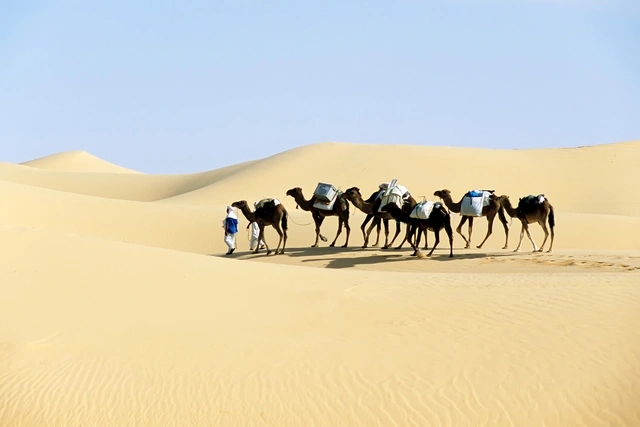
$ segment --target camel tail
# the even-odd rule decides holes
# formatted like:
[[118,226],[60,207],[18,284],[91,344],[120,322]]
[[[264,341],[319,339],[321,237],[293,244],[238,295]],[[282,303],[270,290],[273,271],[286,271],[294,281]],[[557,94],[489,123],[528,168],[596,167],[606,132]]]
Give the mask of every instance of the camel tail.
[[281,226],[283,230],[287,230],[288,228],[288,212],[284,211],[283,214],[281,221]]
[[549,205],[549,209],[550,209],[548,217],[549,224],[551,229],[553,229],[555,226],[555,218],[553,206]]

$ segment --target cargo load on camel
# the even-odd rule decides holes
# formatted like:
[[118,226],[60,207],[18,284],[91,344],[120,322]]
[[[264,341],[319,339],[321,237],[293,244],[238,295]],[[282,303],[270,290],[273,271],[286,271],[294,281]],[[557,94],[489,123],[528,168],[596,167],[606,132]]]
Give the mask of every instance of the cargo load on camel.
[[480,190],[474,189],[465,194],[462,200],[460,208],[460,215],[466,216],[481,217],[482,213],[483,207],[489,206],[490,197],[494,191],[492,190]]
[[519,200],[519,204],[518,207],[526,210],[530,210],[533,206],[540,204],[542,204],[546,199],[543,193],[538,195],[529,195],[524,197]]
[[397,184],[397,179],[393,179],[390,183],[383,183],[379,185],[380,191],[381,202],[378,211],[381,212],[383,207],[390,203],[394,203],[400,208],[402,208],[404,203],[411,195],[407,189],[407,188],[401,185]]
[[262,216],[266,216],[266,211],[273,208],[281,203],[278,199],[274,198],[265,198],[255,203],[254,202],[255,212],[256,216],[260,217]]
[[431,214],[434,208],[438,209],[442,204],[439,202],[433,202],[426,200],[417,204],[410,213],[410,217],[423,220],[427,220]]
[[335,203],[339,200],[342,205],[342,209],[345,210],[347,209],[346,201],[342,198],[342,192],[332,185],[325,183],[318,183],[318,184],[313,194],[316,200],[312,206],[318,209],[329,211],[333,210]]

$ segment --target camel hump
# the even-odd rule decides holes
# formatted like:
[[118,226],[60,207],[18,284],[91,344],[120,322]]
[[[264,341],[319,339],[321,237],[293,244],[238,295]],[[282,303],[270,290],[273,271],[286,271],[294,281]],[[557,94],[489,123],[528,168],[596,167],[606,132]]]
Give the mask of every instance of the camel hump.
[[260,210],[265,209],[272,208],[282,203],[278,199],[274,198],[264,198],[259,201],[254,203],[255,210],[262,209]]
[[529,195],[524,197],[520,199],[518,204],[518,208],[525,209],[525,210],[534,208],[543,203],[546,199],[544,194],[533,195]]

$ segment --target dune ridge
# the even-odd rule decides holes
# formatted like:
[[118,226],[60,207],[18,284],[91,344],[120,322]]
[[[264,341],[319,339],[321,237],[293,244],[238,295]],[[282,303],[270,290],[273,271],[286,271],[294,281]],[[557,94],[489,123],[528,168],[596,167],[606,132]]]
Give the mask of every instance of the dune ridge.
[[[0,215],[0,292],[0,426],[62,425],[345,425],[470,426],[549,425],[639,425],[640,341],[640,215],[629,189],[640,177],[640,141],[565,149],[505,150],[325,143],[301,147],[259,160],[193,174],[155,175],[128,172],[84,152],[62,153],[17,165],[0,162],[0,191],[4,200]],[[309,198],[318,181],[344,187],[357,185],[366,193],[395,177],[417,197],[448,187],[457,199],[470,188],[493,188],[512,197],[544,192],[557,210],[556,240],[553,253],[533,253],[526,239],[521,254],[501,249],[505,235],[498,221],[484,249],[464,249],[460,235],[454,237],[454,258],[449,260],[447,244],[441,243],[431,259],[410,258],[411,250],[360,249],[363,214],[352,207],[349,248],[309,247],[315,238],[310,213],[297,209],[285,190],[300,185]],[[280,198],[291,216],[286,254],[275,257],[250,254],[242,214],[236,254],[226,258],[221,226],[225,207],[237,199],[257,200],[263,196]],[[486,219],[475,220],[472,245],[480,243],[486,231]],[[520,227],[515,219],[510,225],[510,249],[516,248]],[[321,230],[332,239],[338,221],[328,217]],[[393,158],[401,151],[416,167]],[[535,240],[541,242],[540,226],[531,225]],[[268,243],[276,245],[275,231],[267,230]],[[458,165],[484,164],[483,172]],[[460,216],[452,215],[454,229]]]
[[23,165],[35,168],[51,171],[76,172],[89,173],[141,173],[109,162],[82,150],[75,150],[63,152],[53,154],[21,163]]

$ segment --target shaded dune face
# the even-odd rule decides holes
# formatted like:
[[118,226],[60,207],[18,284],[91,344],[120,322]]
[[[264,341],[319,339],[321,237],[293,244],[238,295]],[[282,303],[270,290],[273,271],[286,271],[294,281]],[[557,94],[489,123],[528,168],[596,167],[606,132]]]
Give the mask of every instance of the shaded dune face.
[[[322,143],[287,151],[264,159],[214,170],[180,175],[150,175],[122,168],[84,152],[60,153],[20,164],[0,163],[0,258],[0,425],[172,425],[179,419],[181,425],[557,425],[640,425],[637,361],[640,357],[640,242],[640,213],[630,194],[629,183],[640,182],[640,141],[569,149],[499,150]],[[430,259],[416,259],[407,243],[402,250],[360,249],[364,239],[358,228],[366,216],[351,205],[351,235],[348,248],[310,247],[316,234],[309,213],[296,208],[286,189],[301,187],[308,199],[319,181],[344,189],[357,186],[365,197],[395,177],[417,199],[437,200],[432,193],[447,188],[456,202],[470,189],[491,188],[515,201],[526,195],[544,193],[555,207],[556,235],[553,253],[534,253],[526,237],[519,254],[503,249],[504,232],[496,217],[493,233],[481,250],[476,248],[487,231],[487,220],[476,217],[470,250],[454,232],[454,258],[450,259],[446,233]],[[221,224],[230,203],[246,199],[249,206],[265,197],[280,199],[289,214],[287,252],[276,257],[249,253],[247,221],[240,213],[236,253],[226,258]],[[409,167],[387,160],[398,149],[411,159],[432,159],[427,167]],[[521,224],[515,218],[510,224],[510,250],[516,246]],[[325,218],[321,233],[335,236],[338,218]],[[275,249],[279,237],[269,226],[266,241]],[[532,223],[530,232],[539,244],[542,240],[541,227]],[[450,214],[454,231],[460,221],[459,214]]]

